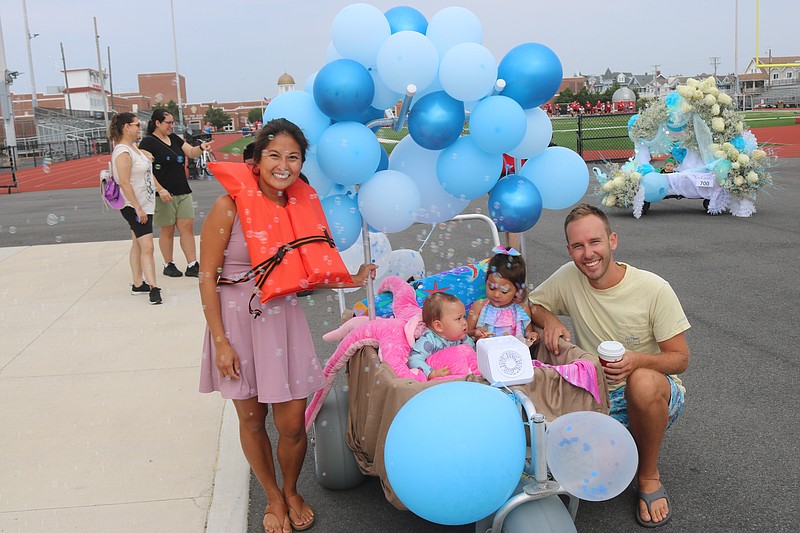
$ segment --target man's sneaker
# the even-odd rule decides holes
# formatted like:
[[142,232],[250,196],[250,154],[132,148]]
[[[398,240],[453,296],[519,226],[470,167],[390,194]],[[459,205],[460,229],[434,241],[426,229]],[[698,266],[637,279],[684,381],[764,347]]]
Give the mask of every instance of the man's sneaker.
[[199,264],[200,263],[196,262],[192,265],[187,267],[185,273],[186,277],[193,277],[198,278],[199,276]]
[[151,304],[161,304],[162,300],[160,292],[160,288],[156,287],[152,287],[149,291],[149,299]]
[[165,265],[163,271],[163,275],[170,277],[182,277],[183,273],[176,267],[174,263],[170,262]]
[[146,282],[142,281],[141,285],[139,286],[132,285],[131,292],[132,295],[138,295],[145,294],[149,293],[150,289],[150,287]]

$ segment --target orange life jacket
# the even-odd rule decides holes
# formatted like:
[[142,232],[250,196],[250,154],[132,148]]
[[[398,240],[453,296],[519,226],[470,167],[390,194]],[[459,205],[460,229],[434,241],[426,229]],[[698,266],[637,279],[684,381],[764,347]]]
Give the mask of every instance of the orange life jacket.
[[[240,279],[220,278],[219,283],[228,284],[257,279],[254,295],[259,291],[262,304],[271,299],[310,289],[319,284],[352,283],[352,279],[337,250],[316,191],[299,178],[285,192],[287,199],[286,207],[282,207],[265,197],[258,187],[258,179],[253,173],[250,166],[244,163],[212,162],[209,167],[214,176],[223,186],[235,202],[244,233],[253,269]],[[250,311],[256,318],[261,312],[250,307]]]

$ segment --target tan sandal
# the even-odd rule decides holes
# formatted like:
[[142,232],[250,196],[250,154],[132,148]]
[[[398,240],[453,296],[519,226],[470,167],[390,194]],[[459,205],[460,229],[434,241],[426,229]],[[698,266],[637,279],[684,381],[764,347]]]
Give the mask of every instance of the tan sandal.
[[[315,518],[313,510],[303,499],[299,494],[286,498],[286,502],[288,509],[288,515],[292,528],[296,531],[304,531],[314,526]],[[312,514],[309,522],[303,524],[302,519],[303,513],[306,509]],[[292,512],[297,516],[298,520],[296,522],[292,517]],[[292,504],[293,500],[296,504],[299,499],[299,511],[297,506]]]
[[[286,522],[288,518],[290,526],[291,524],[291,519],[289,518],[288,507],[284,505],[286,511],[283,516],[283,520],[281,520],[279,515],[274,512],[271,508],[273,504],[268,504],[265,509],[264,514],[264,520],[262,521],[262,525],[264,528],[265,533],[284,533],[286,530]],[[280,525],[279,526],[280,530],[274,530],[271,532],[267,530],[266,520],[269,515],[273,516]],[[280,507],[278,504],[273,507]]]

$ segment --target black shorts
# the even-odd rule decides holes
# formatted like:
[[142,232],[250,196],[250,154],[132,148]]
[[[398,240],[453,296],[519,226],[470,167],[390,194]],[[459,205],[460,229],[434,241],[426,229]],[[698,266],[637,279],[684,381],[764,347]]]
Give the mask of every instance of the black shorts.
[[137,219],[137,214],[133,207],[129,206],[125,206],[120,211],[123,217],[128,223],[135,236],[138,238],[153,233],[153,215],[148,215],[146,223],[140,223]]

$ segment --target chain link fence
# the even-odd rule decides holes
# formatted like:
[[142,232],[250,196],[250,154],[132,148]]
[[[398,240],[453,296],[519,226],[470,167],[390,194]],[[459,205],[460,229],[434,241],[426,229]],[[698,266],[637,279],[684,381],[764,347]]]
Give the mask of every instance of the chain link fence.
[[609,114],[580,114],[573,116],[552,117],[553,131],[553,141],[556,145],[566,147],[575,151],[587,162],[602,161],[620,161],[629,159],[634,153],[634,146],[628,135],[627,125],[632,113],[613,113]]

